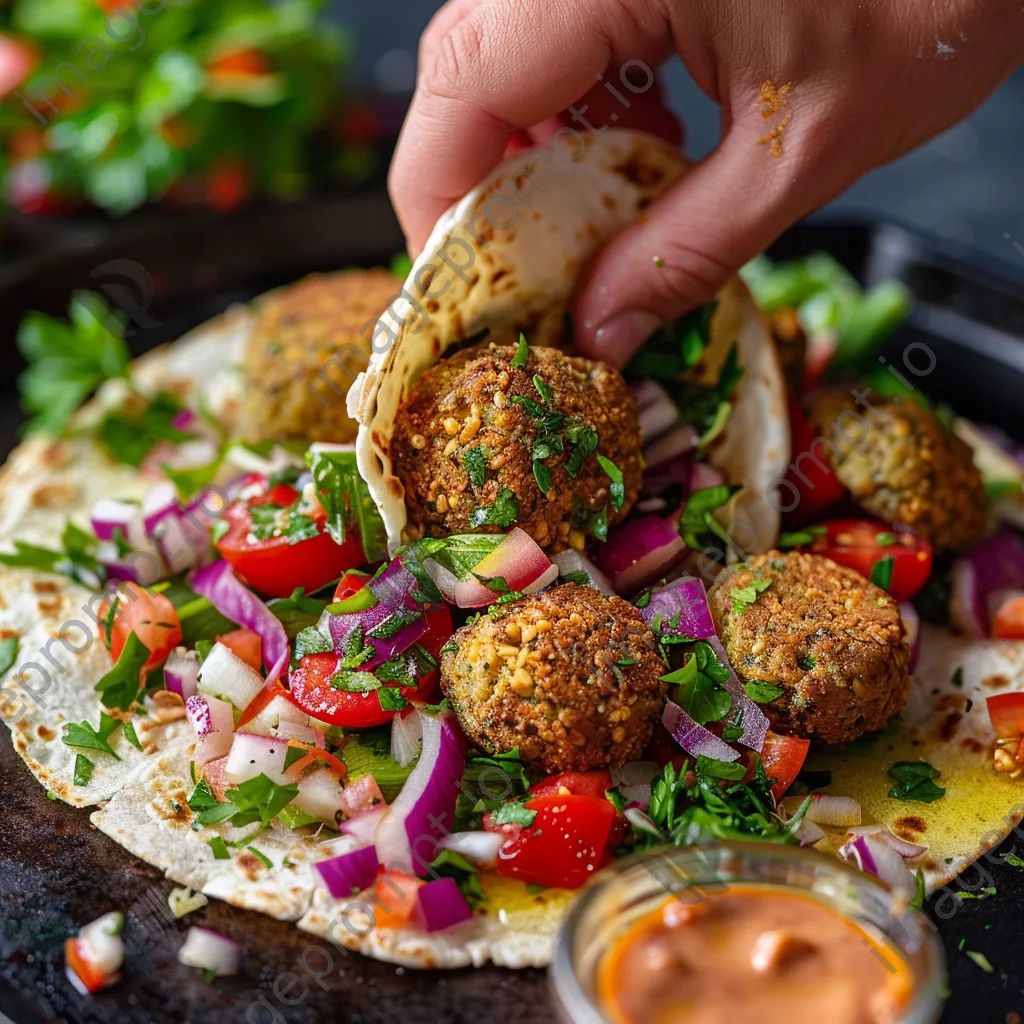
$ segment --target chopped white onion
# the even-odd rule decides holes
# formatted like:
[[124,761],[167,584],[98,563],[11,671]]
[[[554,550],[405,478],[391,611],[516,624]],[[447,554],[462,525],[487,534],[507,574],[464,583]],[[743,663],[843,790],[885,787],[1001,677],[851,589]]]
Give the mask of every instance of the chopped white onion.
[[402,767],[408,766],[419,754],[423,732],[422,731],[422,717],[412,709],[407,713],[400,713],[392,720],[391,735],[391,757]]
[[178,953],[178,961],[186,965],[213,972],[215,976],[229,976],[237,973],[240,965],[242,950],[239,944],[212,930],[194,926],[189,929],[185,942]]
[[261,675],[239,658],[223,644],[216,642],[200,669],[198,679],[198,693],[205,695],[210,695],[229,702],[239,711],[243,711],[265,687],[265,682]]
[[443,848],[463,856],[468,860],[479,865],[494,866],[497,862],[498,852],[505,841],[505,836],[499,832],[477,831],[450,833],[441,838],[440,844]]
[[293,780],[286,774],[285,763],[288,749],[287,740],[246,732],[235,733],[225,769],[226,777],[230,783],[237,785],[255,778],[262,774],[278,785],[287,785]]
[[189,888],[174,888],[168,896],[168,905],[175,918],[179,919],[207,905],[210,900],[202,893],[193,893]]

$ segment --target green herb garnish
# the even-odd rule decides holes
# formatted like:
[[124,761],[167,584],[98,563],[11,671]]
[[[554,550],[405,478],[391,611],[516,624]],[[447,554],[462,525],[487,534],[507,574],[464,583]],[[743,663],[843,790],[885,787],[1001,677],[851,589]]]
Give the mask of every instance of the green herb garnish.
[[902,800],[930,803],[944,796],[947,790],[935,784],[934,780],[940,777],[940,772],[927,762],[921,761],[903,761],[895,763],[887,773],[898,783],[888,791],[890,797]]

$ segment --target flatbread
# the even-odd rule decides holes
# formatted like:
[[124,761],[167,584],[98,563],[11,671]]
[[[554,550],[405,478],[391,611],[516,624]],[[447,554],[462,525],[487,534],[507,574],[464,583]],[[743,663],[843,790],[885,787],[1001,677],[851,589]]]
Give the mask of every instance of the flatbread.
[[[532,345],[556,345],[563,342],[569,301],[586,264],[615,233],[637,220],[654,199],[671,186],[690,166],[685,158],[662,141],[639,132],[611,131],[584,139],[573,160],[560,167],[547,146],[523,152],[505,160],[485,181],[442,216],[407,278],[402,301],[394,304],[377,323],[370,366],[349,391],[349,412],[361,424],[356,443],[359,470],[383,518],[392,552],[400,545],[407,520],[402,483],[393,472],[390,447],[395,417],[410,384],[451,346],[487,331],[499,340],[514,341],[523,331]],[[790,457],[784,382],[770,333],[743,284],[736,278],[720,291],[704,365],[716,375],[735,342],[745,371],[736,396],[736,411],[710,458],[744,489],[733,502],[734,517],[748,525],[752,538],[740,543],[751,552],[770,549],[779,529],[776,505],[765,502]]]

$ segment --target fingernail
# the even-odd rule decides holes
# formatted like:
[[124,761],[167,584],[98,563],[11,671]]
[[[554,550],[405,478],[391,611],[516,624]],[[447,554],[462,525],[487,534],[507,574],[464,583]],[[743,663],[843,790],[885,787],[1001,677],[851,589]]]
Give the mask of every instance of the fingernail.
[[663,320],[655,314],[645,310],[630,310],[614,316],[602,324],[594,334],[594,349],[599,358],[614,365],[622,365],[664,324]]

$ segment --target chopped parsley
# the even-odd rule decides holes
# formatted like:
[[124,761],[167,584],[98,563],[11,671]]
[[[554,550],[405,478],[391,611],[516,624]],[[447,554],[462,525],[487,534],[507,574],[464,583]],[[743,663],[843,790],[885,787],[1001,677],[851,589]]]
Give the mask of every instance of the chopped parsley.
[[573,495],[573,509],[572,526],[577,529],[587,530],[599,541],[606,541],[608,532],[607,513],[607,506],[602,506],[597,512],[590,512],[583,503],[578,495]]
[[101,703],[108,708],[115,708],[125,711],[129,710],[139,695],[142,670],[151,653],[133,631],[128,637],[117,661],[111,670],[102,677],[94,688],[101,694]]
[[603,456],[597,454],[597,461],[612,482],[609,489],[611,504],[616,511],[621,510],[625,499],[625,490],[623,473],[615,463]]
[[552,477],[550,469],[539,459],[534,459],[533,464],[533,474],[538,487],[542,494],[547,494],[551,487],[552,483]]
[[308,626],[298,632],[294,639],[294,648],[293,659],[297,662],[309,654],[332,653],[334,649],[331,641],[326,637],[314,626]]
[[597,450],[599,443],[599,437],[596,431],[588,425],[574,421],[565,428],[565,435],[570,447],[570,453],[565,465],[566,471],[571,478],[577,479],[587,458]]
[[575,570],[558,576],[558,584],[571,583],[581,585],[592,585],[592,581],[590,575],[584,570]]
[[408,706],[409,702],[401,693],[397,687],[389,686],[381,686],[376,692],[382,710],[389,711],[398,711],[402,710]]
[[894,557],[889,554],[880,558],[875,562],[870,575],[870,581],[875,585],[884,590],[888,590],[892,582],[893,572],[895,561]]
[[207,845],[211,848],[215,860],[230,860],[230,855],[225,842],[221,836],[214,836],[207,841]]
[[883,547],[894,546],[898,543],[896,536],[890,532],[880,532],[875,535],[875,540],[878,545]]
[[501,805],[491,813],[491,823],[495,825],[516,824],[526,827],[533,825],[537,812],[516,801],[511,801]]
[[762,680],[751,680],[744,684],[744,689],[747,695],[755,702],[764,704],[771,703],[784,693],[784,687]]
[[989,897],[997,894],[997,890],[994,886],[982,887],[979,891],[958,890],[953,894],[957,899],[964,900],[983,900]]
[[547,407],[552,406],[553,396],[553,392],[550,386],[541,378],[539,374],[535,374],[532,380],[534,387]]
[[780,549],[811,545],[816,538],[823,535],[827,532],[827,528],[823,526],[813,526],[798,531],[784,532],[780,533],[775,546]]
[[296,510],[302,498],[297,498],[295,503],[289,506],[270,504],[250,505],[251,526],[250,531],[257,540],[266,540],[278,537],[286,538],[290,546],[318,536],[319,528],[311,517]]
[[268,825],[273,818],[299,794],[297,785],[280,786],[276,784],[265,775],[261,774],[255,778],[240,784],[236,788],[228,789],[225,796],[235,812],[230,821],[236,827],[241,827],[259,820],[262,825]]
[[799,655],[796,660],[798,667],[805,671],[811,671],[817,666],[816,658],[810,654],[805,654],[803,655]]
[[338,545],[344,544],[348,528],[355,526],[359,531],[367,563],[386,559],[388,555],[386,530],[368,489],[358,471],[355,451],[324,450],[314,445],[307,454],[306,459],[312,473],[317,499],[326,512],[326,530]]
[[17,659],[20,643],[19,637],[7,637],[0,640],[0,679],[15,665]]
[[634,602],[635,607],[639,609],[645,608],[649,605],[651,598],[651,591],[648,590],[641,594]]
[[772,579],[754,579],[744,587],[733,587],[730,594],[733,611],[737,614],[741,614],[751,605],[756,603],[758,596],[769,588],[772,583]]
[[391,639],[406,627],[418,621],[423,617],[423,612],[417,608],[401,607],[368,632],[367,636],[374,639],[385,640]]
[[85,786],[89,784],[95,767],[92,761],[83,755],[79,754],[75,757],[74,767],[73,782],[75,786]]
[[958,667],[954,672],[951,678],[951,684],[957,688],[962,688],[964,681],[964,671],[962,667]]
[[697,366],[704,354],[709,342],[710,323],[718,302],[712,301],[694,310],[653,334],[625,368],[626,375],[674,381],[681,375]]
[[94,589],[105,579],[105,570],[96,557],[98,542],[95,537],[69,521],[64,529],[61,539],[61,549],[55,550],[17,540],[13,542],[15,550],[11,553],[0,553],[0,565],[34,569],[61,574]]
[[902,800],[930,803],[944,796],[947,791],[936,784],[934,780],[940,777],[940,772],[927,762],[921,761],[903,761],[895,763],[887,773],[898,783],[889,790],[888,796]]
[[367,693],[378,689],[382,684],[373,673],[367,672],[361,672],[349,670],[345,670],[334,673],[330,681],[330,686],[334,689],[346,692]]
[[143,749],[132,721],[127,721],[123,727],[123,733],[127,741],[140,751]]
[[481,488],[485,484],[487,464],[491,454],[488,449],[480,445],[463,452],[463,464],[466,470],[471,485],[476,488]]
[[85,721],[81,723],[68,723],[62,740],[67,746],[100,751],[118,760],[122,760],[112,748],[108,741],[121,724],[119,720],[101,713],[98,728],[94,728],[89,722]]
[[995,970],[988,958],[982,953],[976,951],[963,949],[964,955],[974,963],[982,970],[986,973],[990,974],[994,974]]
[[373,645],[365,642],[364,630],[361,625],[357,625],[348,633],[343,642],[343,653],[339,663],[339,669],[355,669],[372,659],[377,652]]
[[1007,854],[1002,857],[1003,862],[1011,866],[1019,868],[1024,868],[1024,859],[1011,852],[1012,853]]
[[729,669],[719,661],[713,649],[705,641],[699,641],[694,644],[692,653],[681,668],[660,678],[677,687],[677,701],[684,711],[700,725],[721,720],[727,716],[732,706],[732,696],[720,685],[730,679]]
[[274,865],[272,861],[264,854],[253,846],[250,845],[245,848],[260,860],[267,869],[272,869]]
[[709,534],[722,541],[728,548],[732,544],[726,531],[714,517],[713,512],[727,504],[740,488],[739,486],[720,485],[695,491],[688,498],[678,525],[680,535],[691,550],[700,551],[710,539]]
[[490,506],[475,509],[472,513],[470,519],[470,525],[475,528],[486,525],[498,527],[505,530],[519,519],[519,506],[518,499],[513,491],[507,487],[503,487],[495,500]]
[[524,334],[520,333],[516,352],[511,361],[511,367],[518,369],[523,369],[527,366],[529,358],[529,346]]
[[450,877],[454,879],[460,892],[470,907],[474,908],[484,901],[485,896],[480,883],[476,867],[460,854],[450,850],[442,850],[429,866],[429,873],[432,878]]

